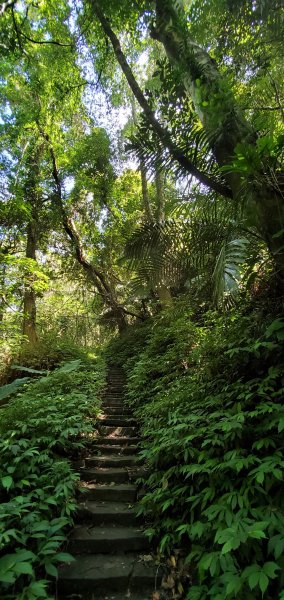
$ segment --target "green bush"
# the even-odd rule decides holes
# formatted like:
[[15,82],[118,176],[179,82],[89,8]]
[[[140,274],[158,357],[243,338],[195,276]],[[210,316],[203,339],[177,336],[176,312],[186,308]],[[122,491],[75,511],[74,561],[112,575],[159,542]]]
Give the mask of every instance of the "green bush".
[[284,427],[284,365],[283,361],[284,319],[270,317],[257,311],[246,315],[234,311],[224,316],[208,312],[199,323],[194,322],[188,309],[182,303],[153,320],[136,355],[124,360],[128,371],[128,396],[143,424],[144,444],[141,456],[148,465],[149,476],[145,479],[146,493],[141,502],[140,511],[153,517],[148,536],[158,538],[161,552],[170,553],[176,548],[184,548],[191,580],[184,591],[187,600],[224,599],[250,600],[263,598],[270,600],[284,598],[284,488],[283,483],[284,461],[283,433]]
[[61,547],[66,538],[66,528],[73,524],[72,516],[76,507],[74,493],[78,476],[73,470],[70,461],[82,452],[93,429],[93,421],[99,410],[99,394],[105,380],[105,368],[102,360],[90,361],[75,360],[64,365],[47,376],[26,385],[26,390],[0,410],[0,503],[0,589],[2,599],[32,600],[49,597],[48,576],[57,577],[57,563],[73,559],[69,555],[61,551]]

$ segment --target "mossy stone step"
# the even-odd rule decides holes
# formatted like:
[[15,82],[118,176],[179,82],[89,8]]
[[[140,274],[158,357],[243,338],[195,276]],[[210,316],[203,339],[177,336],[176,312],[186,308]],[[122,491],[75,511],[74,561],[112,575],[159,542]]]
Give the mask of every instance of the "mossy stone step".
[[115,408],[118,407],[123,408],[124,404],[122,400],[118,398],[114,398],[106,397],[108,398],[104,398],[104,400],[103,405],[107,404],[107,405]]
[[104,413],[112,415],[121,415],[125,416],[127,415],[132,416],[133,412],[132,410],[123,406],[111,406],[104,404],[103,404],[101,408]]
[[117,456],[117,454],[108,455],[92,456],[85,458],[85,464],[87,468],[92,467],[97,467],[95,466],[102,467],[129,467],[137,465],[137,456],[133,455],[123,456]]
[[95,444],[97,445],[93,446],[94,450],[98,452],[99,456],[108,454],[109,455],[116,454],[117,457],[128,455],[133,455],[138,451],[139,447],[136,445],[126,445],[106,444]]
[[107,437],[109,436],[116,437],[123,437],[125,436],[132,437],[137,435],[137,427],[133,426],[117,426],[105,425],[100,423],[99,426],[99,430],[101,434],[102,432],[103,437]]
[[122,414],[112,416],[106,414],[105,410],[104,413],[99,416],[98,421],[99,425],[110,426],[122,427],[129,426],[136,426],[137,428],[137,421],[135,418],[127,416],[128,415],[120,415]]
[[82,523],[90,522],[95,525],[107,524],[111,524],[127,526],[131,525],[135,526],[138,522],[134,506],[128,503],[116,502],[117,503],[107,502],[84,501],[79,503],[77,511],[77,520]]
[[[107,598],[111,600],[111,596],[105,590],[112,590],[116,592],[125,592],[125,596],[115,595],[114,600],[125,598],[127,591],[130,590],[128,597],[137,600],[147,600],[151,597],[150,590],[153,592],[155,588],[155,580],[161,581],[162,572],[157,569],[154,561],[144,562],[137,554],[127,554],[111,555],[107,558],[105,554],[98,554],[96,555],[85,555],[78,557],[76,561],[62,566],[59,570],[59,579],[58,583],[59,593],[69,594],[96,593],[95,598]],[[131,595],[131,590],[136,590],[138,596]],[[145,591],[145,596],[142,588],[147,588]]]
[[101,526],[76,526],[71,533],[68,543],[68,550],[74,554],[87,554],[125,552],[131,552],[145,550],[149,549],[149,541],[141,530],[137,527]]
[[126,483],[130,481],[135,481],[139,477],[143,477],[145,474],[145,470],[139,469],[136,465],[136,468],[130,467],[129,469],[125,468],[106,468],[102,467],[98,468],[82,468],[80,474],[81,480],[85,481],[89,481],[100,483]]
[[136,445],[142,440],[138,436],[134,437],[125,435],[126,436],[119,436],[111,437],[101,436],[96,440],[99,441],[100,446],[101,445],[116,445],[123,446]]
[[137,486],[133,484],[120,484],[115,485],[103,484],[88,483],[81,487],[82,493],[80,494],[82,500],[108,501],[109,502],[128,502],[132,504],[136,501],[137,495]]

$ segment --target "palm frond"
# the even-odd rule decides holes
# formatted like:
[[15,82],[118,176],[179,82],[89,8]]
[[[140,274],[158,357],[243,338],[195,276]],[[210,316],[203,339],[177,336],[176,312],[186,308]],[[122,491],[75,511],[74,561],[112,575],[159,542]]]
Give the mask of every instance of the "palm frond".
[[226,239],[221,247],[217,257],[212,277],[213,281],[214,299],[216,304],[220,303],[220,299],[230,296],[234,298],[237,294],[242,276],[241,270],[248,257],[248,248],[249,240],[245,238]]
[[224,211],[218,210],[212,205],[203,209],[191,210],[191,218],[183,220],[179,219],[169,219],[161,223],[145,222],[139,225],[126,242],[124,257],[130,270],[136,272],[132,284],[133,293],[141,287],[148,290],[153,290],[162,283],[177,290],[180,286],[196,286],[197,281],[207,282],[207,288],[212,292],[212,300],[217,304],[223,303],[224,298],[227,302],[234,301],[245,272],[244,265],[252,255],[251,248],[259,242],[248,232],[245,236],[241,231],[240,224]]

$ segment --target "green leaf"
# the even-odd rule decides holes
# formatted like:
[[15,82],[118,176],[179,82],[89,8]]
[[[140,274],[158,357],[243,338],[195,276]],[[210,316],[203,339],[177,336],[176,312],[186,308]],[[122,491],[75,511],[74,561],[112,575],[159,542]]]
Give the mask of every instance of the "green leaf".
[[29,379],[28,377],[24,377],[24,378],[14,380],[12,383],[5,385],[0,388],[0,403],[2,403],[2,400],[9,396],[17,391],[19,387],[26,383]]
[[45,374],[49,372],[46,370],[39,370],[19,365],[11,365],[11,369],[15,370],[22,371],[34,374]]
[[25,574],[33,576],[34,574],[33,568],[31,564],[27,562],[20,562],[16,564],[13,569],[15,573],[20,574]]
[[257,564],[256,567],[255,565],[256,569],[249,577],[248,580],[249,586],[251,590],[255,588],[258,585],[260,572],[258,567],[258,571],[257,569]]
[[50,575],[54,577],[57,577],[58,575],[58,571],[54,564],[53,565],[50,561],[46,561],[44,565],[46,572]]
[[78,359],[67,362],[63,366],[56,370],[56,373],[69,373],[76,370],[80,367],[82,362],[81,359]]
[[277,575],[276,570],[277,572],[280,568],[278,564],[274,562],[270,561],[272,562],[266,562],[263,566],[263,570],[266,575],[271,579],[273,579],[277,577]]
[[64,562],[72,562],[76,560],[71,554],[64,552],[58,552],[54,557],[57,561]]
[[13,480],[11,476],[9,474],[1,479],[2,484],[5,489],[9,490],[13,484]]
[[267,576],[264,572],[261,572],[259,575],[259,586],[261,590],[262,594],[263,595],[267,588],[269,584],[269,580]]

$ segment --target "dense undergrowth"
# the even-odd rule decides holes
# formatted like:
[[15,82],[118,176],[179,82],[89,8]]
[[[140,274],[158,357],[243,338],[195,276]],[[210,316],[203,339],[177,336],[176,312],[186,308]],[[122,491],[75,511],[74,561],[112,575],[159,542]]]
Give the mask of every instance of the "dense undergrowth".
[[31,600],[54,597],[49,581],[57,576],[57,565],[71,558],[61,550],[68,528],[72,525],[75,506],[74,494],[78,477],[70,462],[79,456],[88,442],[88,435],[93,429],[93,419],[98,413],[100,401],[99,396],[105,380],[105,367],[102,359],[84,357],[79,352],[80,358],[72,360],[45,376],[27,383],[22,392],[0,409],[0,595],[2,600]]
[[185,562],[172,559],[174,574],[168,581],[173,593],[188,600],[223,599],[252,600],[279,600],[284,598],[284,447],[283,443],[284,415],[283,395],[284,389],[284,320],[276,309],[273,315],[264,305],[241,311],[236,309],[225,315],[209,312],[196,320],[187,305],[180,301],[176,306],[145,324],[130,331],[126,339],[117,340],[109,347],[109,354],[125,365],[128,375],[128,398],[142,422],[145,439],[141,456],[147,462],[149,475],[146,480],[146,493],[141,502],[140,512],[152,515],[152,522],[147,534],[159,540],[159,548],[165,555],[180,556],[179,551],[185,556]]

